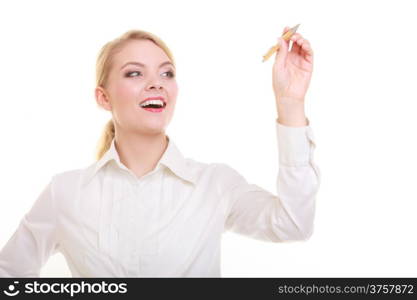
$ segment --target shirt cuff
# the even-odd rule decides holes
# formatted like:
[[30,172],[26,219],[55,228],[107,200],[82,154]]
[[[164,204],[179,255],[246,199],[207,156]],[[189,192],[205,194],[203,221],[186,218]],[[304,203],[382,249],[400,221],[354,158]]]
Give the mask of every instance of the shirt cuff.
[[279,161],[280,165],[293,166],[298,166],[307,165],[310,161],[315,144],[313,132],[310,126],[310,122],[307,117],[307,126],[298,127],[286,126],[279,123],[277,118],[275,119],[276,127],[277,140],[279,156]]

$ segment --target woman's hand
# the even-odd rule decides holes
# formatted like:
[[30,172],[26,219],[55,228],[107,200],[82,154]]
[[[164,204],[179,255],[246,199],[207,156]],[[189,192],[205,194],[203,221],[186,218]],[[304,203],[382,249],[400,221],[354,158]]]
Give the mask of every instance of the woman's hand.
[[[290,38],[293,42],[291,51],[288,51],[289,43],[281,38],[278,38],[281,44],[279,49],[275,57],[275,61],[273,67],[273,87],[276,99],[277,111],[279,117],[278,122],[287,126],[304,126],[308,125],[304,110],[304,99],[311,79],[313,68],[313,52],[309,42],[298,33],[296,33]],[[285,27],[283,34],[291,28]]]

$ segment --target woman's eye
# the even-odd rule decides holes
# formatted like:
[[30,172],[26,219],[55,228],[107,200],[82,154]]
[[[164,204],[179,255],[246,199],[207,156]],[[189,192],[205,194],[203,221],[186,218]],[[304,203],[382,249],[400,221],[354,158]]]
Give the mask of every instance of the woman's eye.
[[168,77],[172,78],[176,75],[171,71],[167,71],[169,72],[165,72],[164,75],[165,73],[169,74]]
[[138,73],[136,74],[141,74],[141,73],[137,71],[132,71],[134,72],[129,72],[125,75],[127,75],[127,77],[132,77],[131,74]]
[[[136,76],[132,74],[135,74],[142,75],[142,73],[138,71],[132,71],[134,72],[130,72],[126,73],[126,76],[129,77],[134,77]],[[169,79],[170,78],[173,78],[175,76],[174,72],[170,71],[162,73],[164,74],[168,74]]]

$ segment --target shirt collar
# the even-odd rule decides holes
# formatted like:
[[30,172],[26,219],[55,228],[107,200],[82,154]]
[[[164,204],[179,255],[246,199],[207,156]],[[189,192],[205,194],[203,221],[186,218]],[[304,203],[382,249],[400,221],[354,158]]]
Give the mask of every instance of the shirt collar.
[[[160,160],[157,164],[155,169],[159,169],[163,166],[168,168],[176,175],[181,178],[194,184],[197,182],[197,177],[195,171],[187,163],[187,161],[173,141],[167,134],[166,136],[168,140],[168,145]],[[84,184],[86,184],[91,181],[91,180],[99,170],[109,162],[113,160],[119,168],[128,170],[126,166],[121,163],[119,155],[115,146],[115,138],[113,138],[109,148],[100,159],[89,168],[87,170],[86,176],[84,179]]]

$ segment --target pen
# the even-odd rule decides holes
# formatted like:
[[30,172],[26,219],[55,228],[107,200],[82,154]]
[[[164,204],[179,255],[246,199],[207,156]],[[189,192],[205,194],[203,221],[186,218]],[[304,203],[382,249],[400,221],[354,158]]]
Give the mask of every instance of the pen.
[[[295,34],[300,24],[297,24],[297,25],[290,29],[282,35],[282,38],[286,41],[290,40],[290,39],[294,33]],[[274,53],[280,48],[280,45],[276,44],[277,45],[272,46],[267,53],[263,56],[263,61],[261,62],[264,62]]]

